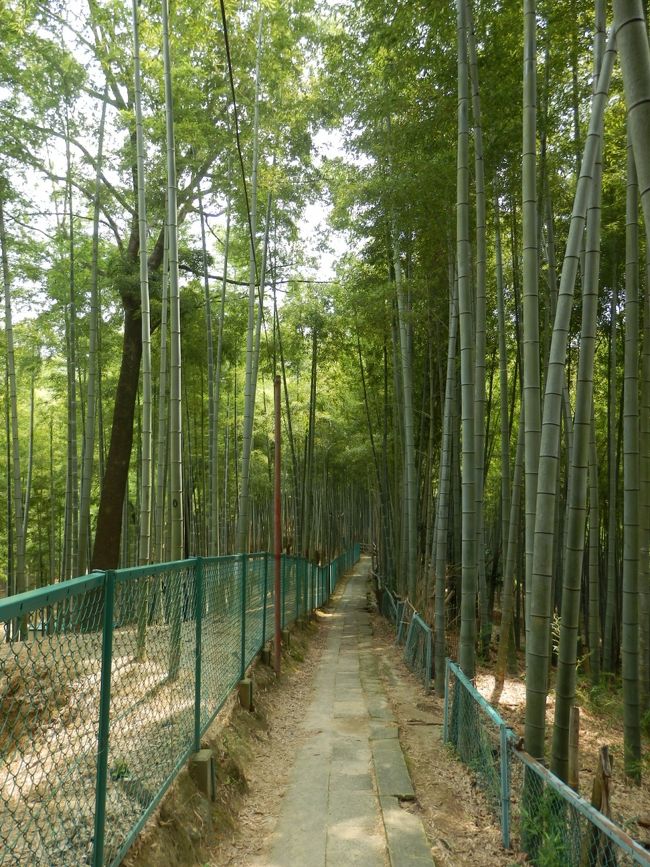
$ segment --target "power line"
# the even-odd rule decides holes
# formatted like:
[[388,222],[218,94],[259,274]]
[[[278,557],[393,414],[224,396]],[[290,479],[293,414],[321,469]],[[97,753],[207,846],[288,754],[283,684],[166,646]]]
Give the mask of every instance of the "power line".
[[224,39],[233,107],[235,128],[236,144],[241,171],[249,231],[252,255],[257,279],[257,266],[255,244],[250,207],[244,162],[242,152],[239,125],[239,120],[229,40],[226,14],[224,0],[220,0],[220,5]]

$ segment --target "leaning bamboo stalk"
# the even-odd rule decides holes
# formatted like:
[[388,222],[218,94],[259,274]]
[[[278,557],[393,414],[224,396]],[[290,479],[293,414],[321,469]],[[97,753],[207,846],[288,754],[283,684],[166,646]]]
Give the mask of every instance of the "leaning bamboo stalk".
[[546,380],[538,478],[531,601],[526,688],[527,697],[525,737],[528,751],[537,758],[542,758],[544,753],[545,713],[550,649],[550,627],[554,532],[554,509],[557,492],[557,464],[559,460],[559,437],[562,409],[565,363],[575,283],[596,158],[601,139],[602,121],[615,53],[615,37],[611,31],[594,99],[580,176],[577,185],[562,270],[556,315],[553,329]]
[[89,566],[90,536],[90,501],[95,449],[95,434],[97,423],[98,372],[99,324],[99,298],[98,279],[100,198],[104,135],[107,101],[105,88],[99,127],[97,151],[97,163],[93,209],[93,224],[88,358],[85,434],[83,453],[79,519],[79,546],[78,555],[80,571],[85,573]]

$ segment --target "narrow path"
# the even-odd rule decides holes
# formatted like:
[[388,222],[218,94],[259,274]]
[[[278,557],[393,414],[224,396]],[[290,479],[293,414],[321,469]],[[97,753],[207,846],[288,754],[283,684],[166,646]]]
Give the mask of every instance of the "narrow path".
[[367,867],[430,867],[434,864],[420,819],[400,805],[415,798],[399,741],[395,722],[379,678],[377,660],[372,648],[370,617],[366,606],[370,560],[363,557],[336,601],[332,627],[316,676],[314,694],[303,723],[305,738],[294,765],[276,828],[265,846],[265,853],[253,863],[258,867],[345,867],[352,864]]

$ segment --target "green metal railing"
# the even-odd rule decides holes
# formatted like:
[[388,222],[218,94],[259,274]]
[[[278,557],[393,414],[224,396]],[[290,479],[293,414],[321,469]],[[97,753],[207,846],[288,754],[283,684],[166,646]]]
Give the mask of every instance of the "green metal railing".
[[[650,866],[650,854],[621,828],[573,791],[541,764],[516,746],[517,738],[511,729],[455,663],[446,659],[443,741],[453,746],[458,756],[470,769],[501,829],[504,847],[525,852],[529,862],[540,867],[622,867],[641,864]],[[398,598],[384,585],[381,597],[381,612],[396,628],[396,644],[404,643],[404,660],[429,689],[432,668],[433,630],[415,610],[408,600]]]
[[530,755],[516,747],[517,738],[498,713],[477,690],[456,664],[447,659],[443,740],[453,745],[460,759],[469,766],[501,826],[504,847],[510,848],[512,835],[516,849],[525,852],[529,862],[540,867],[623,867],[627,865],[650,865],[650,854],[621,828],[595,808]]
[[283,557],[281,600],[273,598],[273,556],[265,553],[204,558],[91,574],[0,601],[0,619],[6,636],[23,636],[0,644],[0,865],[63,867],[118,865],[191,753],[199,749],[201,738],[256,655],[272,635],[275,603],[281,604],[284,627],[327,601],[339,578],[360,558],[358,545],[323,567],[299,558]]

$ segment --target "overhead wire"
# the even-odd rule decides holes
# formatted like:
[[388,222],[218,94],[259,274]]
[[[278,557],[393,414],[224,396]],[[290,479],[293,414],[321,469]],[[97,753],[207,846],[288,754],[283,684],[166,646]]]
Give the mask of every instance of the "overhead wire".
[[220,0],[220,6],[224,40],[233,109],[235,130],[236,146],[240,165],[250,239],[252,257],[254,266],[256,283],[258,290],[259,313],[264,331],[265,342],[268,350],[268,343],[269,339],[263,303],[263,294],[264,288],[260,283],[260,277],[258,270],[255,246],[255,236],[253,228],[245,166],[242,151],[239,123],[239,117],[236,96],[227,20],[224,0]]
[[234,118],[236,144],[241,172],[251,247],[256,276],[258,281],[258,274],[254,235],[244,160],[242,152],[239,122],[239,116],[236,97],[227,19],[224,0],[220,0],[220,6],[225,50],[226,54]]

